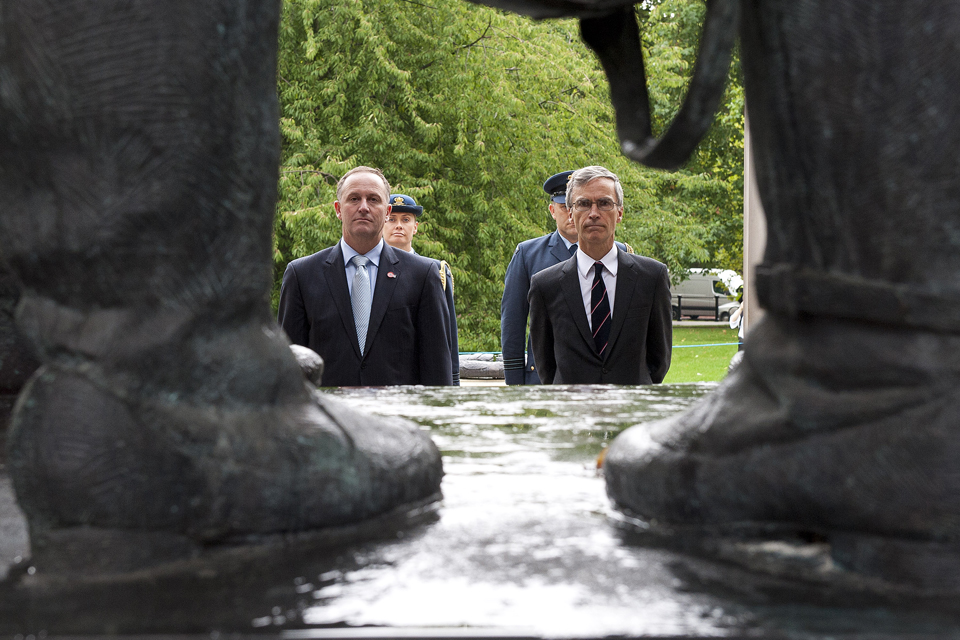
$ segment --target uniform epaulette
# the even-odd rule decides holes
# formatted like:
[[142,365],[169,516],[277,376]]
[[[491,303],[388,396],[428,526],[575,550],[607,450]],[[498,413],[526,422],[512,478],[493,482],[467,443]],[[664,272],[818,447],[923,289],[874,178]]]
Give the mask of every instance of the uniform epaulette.
[[443,289],[446,291],[447,287],[447,272],[450,271],[449,281],[450,279],[449,285],[452,293],[454,284],[453,281],[452,271],[450,268],[448,263],[444,260],[440,260],[440,276]]
[[636,253],[634,249],[627,243],[624,242],[624,246],[625,246],[628,253],[630,254],[634,254]]

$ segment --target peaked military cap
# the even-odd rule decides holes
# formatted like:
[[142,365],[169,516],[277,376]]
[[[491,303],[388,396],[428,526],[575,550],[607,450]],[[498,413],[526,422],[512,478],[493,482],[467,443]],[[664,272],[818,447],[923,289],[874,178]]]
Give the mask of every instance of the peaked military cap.
[[394,213],[411,213],[418,217],[422,214],[423,207],[418,205],[412,197],[401,194],[391,194],[389,203],[392,207],[391,211]]
[[543,188],[546,193],[551,196],[551,201],[563,204],[565,204],[565,199],[568,182],[573,171],[565,171],[554,175],[547,179],[543,184]]

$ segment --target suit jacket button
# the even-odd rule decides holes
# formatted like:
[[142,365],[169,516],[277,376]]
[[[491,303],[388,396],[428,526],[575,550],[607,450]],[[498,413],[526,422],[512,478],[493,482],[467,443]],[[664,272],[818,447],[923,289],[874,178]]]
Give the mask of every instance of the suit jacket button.
[[603,374],[607,374],[608,373],[608,369],[606,368],[602,368],[602,372]]
[[360,366],[360,370],[365,369],[366,365],[365,361],[364,363],[363,361]]

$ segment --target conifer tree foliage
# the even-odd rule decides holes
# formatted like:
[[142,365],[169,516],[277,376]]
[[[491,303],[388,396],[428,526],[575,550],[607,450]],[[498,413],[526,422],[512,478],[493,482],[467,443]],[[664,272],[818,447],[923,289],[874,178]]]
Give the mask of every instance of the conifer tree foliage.
[[[413,246],[423,255],[449,261],[455,277],[461,350],[499,350],[499,307],[506,267],[517,243],[554,229],[541,183],[553,173],[599,163],[620,175],[625,189],[625,218],[618,236],[640,252],[665,262],[674,274],[737,251],[736,231],[742,206],[742,91],[735,75],[719,121],[688,168],[672,174],[633,165],[619,153],[606,81],[593,55],[580,42],[577,23],[572,20],[540,22],[458,0],[285,0],[281,24],[278,78],[283,146],[276,231],[274,302],[286,262],[335,244],[341,235],[333,207],[336,180],[359,163],[382,168],[395,191],[411,195],[425,208]],[[651,92],[657,123],[664,126],[679,107],[692,65],[704,7],[700,0],[667,0],[638,9],[645,24]]]

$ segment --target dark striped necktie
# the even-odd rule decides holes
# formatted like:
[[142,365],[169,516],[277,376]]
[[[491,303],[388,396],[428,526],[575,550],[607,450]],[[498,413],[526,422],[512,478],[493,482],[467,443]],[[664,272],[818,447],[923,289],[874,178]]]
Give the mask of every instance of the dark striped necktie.
[[604,356],[610,333],[611,321],[611,311],[606,289],[602,278],[603,266],[602,262],[594,262],[595,275],[591,293],[591,322],[595,346],[599,355]]

